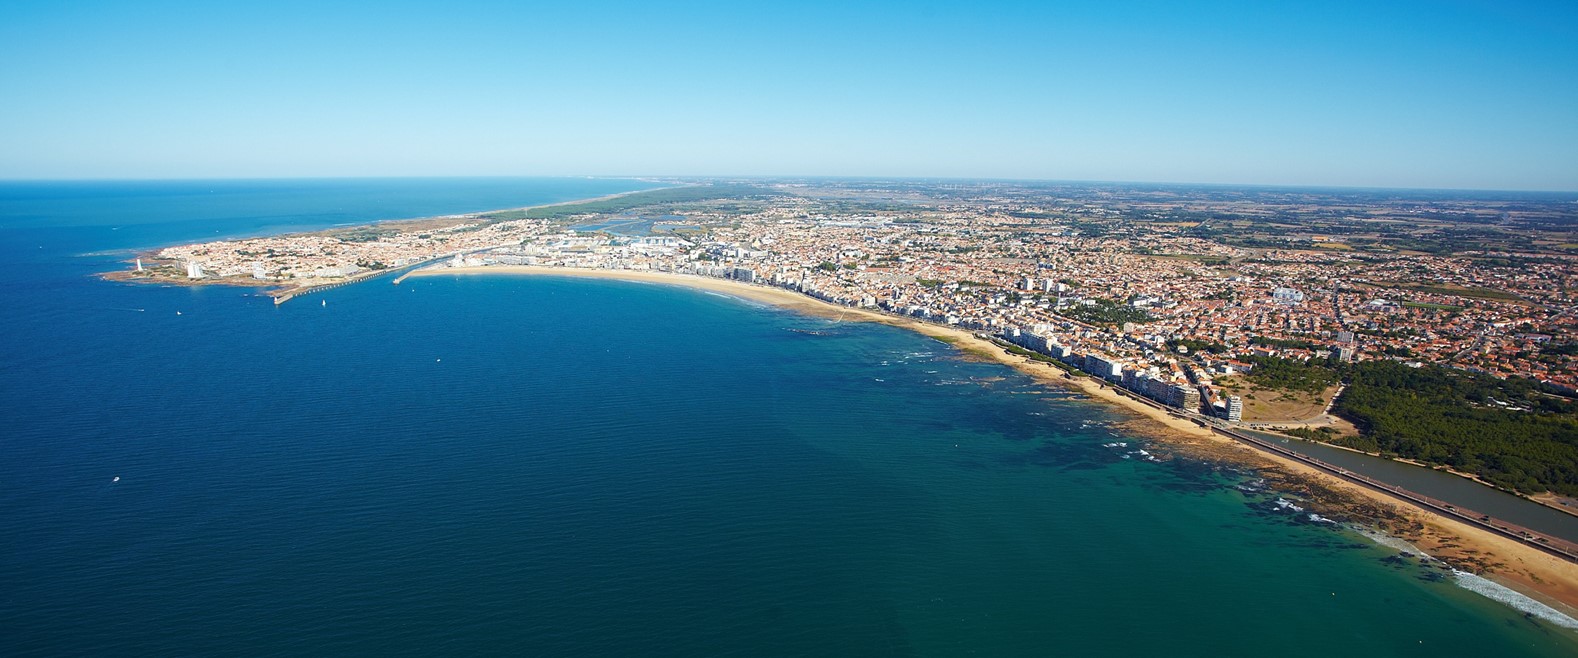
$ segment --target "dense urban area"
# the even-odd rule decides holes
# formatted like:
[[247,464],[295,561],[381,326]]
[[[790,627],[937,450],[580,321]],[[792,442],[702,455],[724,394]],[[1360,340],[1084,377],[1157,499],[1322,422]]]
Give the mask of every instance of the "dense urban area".
[[968,329],[999,339],[1004,348],[1193,414],[1453,468],[1510,489],[1578,496],[1578,319],[1575,315],[1578,202],[1570,195],[940,181],[744,180],[740,181],[668,181],[673,187],[573,204],[379,224],[335,231],[176,246],[149,255],[123,278],[275,286],[288,295],[401,268],[518,265],[674,272],[784,288],[840,305],[873,309]]

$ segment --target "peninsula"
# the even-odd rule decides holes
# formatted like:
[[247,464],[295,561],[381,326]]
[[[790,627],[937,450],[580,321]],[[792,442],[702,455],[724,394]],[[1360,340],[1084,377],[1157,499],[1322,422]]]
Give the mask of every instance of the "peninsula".
[[672,189],[608,195],[592,199],[535,206],[511,210],[380,222],[375,224],[304,233],[189,244],[158,249],[135,258],[133,269],[105,274],[111,280],[182,285],[230,285],[269,288],[276,304],[319,289],[347,284],[446,258],[518,242],[541,234],[545,226],[542,218],[556,216],[558,207],[621,209],[628,206],[619,199],[641,193],[642,204],[653,198],[686,198],[682,185]]

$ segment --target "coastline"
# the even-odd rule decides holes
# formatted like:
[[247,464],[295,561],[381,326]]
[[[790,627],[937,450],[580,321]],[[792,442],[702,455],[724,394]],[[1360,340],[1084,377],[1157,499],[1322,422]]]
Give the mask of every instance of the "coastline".
[[1495,484],[1473,473],[1465,472],[1443,465],[1436,465],[1413,459],[1396,456],[1389,457],[1379,452],[1371,452],[1327,441],[1318,441],[1307,438],[1284,433],[1280,427],[1255,427],[1255,431],[1276,434],[1287,439],[1319,444],[1325,447],[1374,458],[1381,459],[1448,474],[1471,481],[1483,486],[1574,516],[1578,516],[1578,510],[1572,506],[1572,500],[1550,492],[1536,495],[1530,495]]
[[[230,286],[264,290],[273,298],[276,305],[320,290],[352,284],[403,270],[410,271],[470,250],[437,255],[426,260],[391,268],[365,271],[346,277],[299,283],[231,276],[194,279],[162,275],[153,270],[118,270],[97,275],[104,280],[125,283],[189,286]],[[494,213],[528,211],[537,209],[604,201],[651,191],[696,186],[696,183],[660,183],[658,187],[528,206],[494,209],[447,215],[379,220],[356,225],[280,234],[274,237],[329,235],[349,229],[397,225],[415,229],[426,227],[441,228],[457,225],[451,222],[461,222]],[[134,259],[121,262],[129,264],[140,259],[155,267],[175,263],[158,255],[165,247],[156,247],[134,253]],[[634,179],[646,182],[658,182],[645,179]]]
[[[167,272],[120,270],[96,275],[101,279],[115,282],[177,286],[225,286],[249,288],[264,291],[278,305],[299,297],[388,275],[398,275],[397,283],[413,273],[454,256],[487,250],[492,247],[473,247],[431,256],[423,260],[383,269],[359,272],[346,277],[317,280],[261,280],[239,275],[190,279]],[[363,224],[281,234],[285,236],[332,235],[339,231],[380,226],[404,225],[408,228],[441,228],[455,226],[453,222],[482,219],[486,215],[597,202],[660,190],[696,187],[703,184],[642,178],[637,180],[658,185],[649,189],[620,192],[593,197],[526,206],[422,217],[376,220]],[[1531,495],[1500,486],[1471,473],[1400,457],[1389,457],[1330,442],[1317,441],[1324,446],[1450,474],[1578,518],[1578,498],[1566,498],[1549,492]],[[136,253],[155,266],[173,266],[176,261],[159,257],[160,247]],[[867,312],[868,320],[896,324],[911,320],[903,317]],[[999,360],[999,348],[975,340],[975,349],[984,351],[989,358]],[[916,330],[925,333],[920,327],[946,328],[931,323],[915,322]],[[1115,391],[1108,401],[1119,401],[1127,395],[1122,391]],[[1281,433],[1281,427],[1253,428],[1263,432]],[[1288,438],[1311,441],[1302,437],[1285,434]],[[1089,388],[1089,382],[1081,382],[1077,388]],[[1142,405],[1129,405],[1134,411],[1146,407]],[[1035,369],[1032,363],[1022,370],[1029,372]],[[847,312],[857,310],[831,305]],[[780,300],[779,305],[790,304],[789,300]],[[504,220],[484,219],[484,223]],[[800,308],[806,312],[816,312],[810,308]],[[629,270],[623,272],[636,273],[643,271]]]
[[1370,527],[1401,540],[1462,571],[1479,575],[1578,619],[1578,565],[1485,530],[1403,502],[1391,496],[1333,476],[1298,461],[1256,449],[1141,402],[1086,377],[1067,378],[1057,367],[1014,355],[970,331],[864,309],[839,306],[789,290],[708,277],[657,271],[590,269],[542,266],[482,266],[456,268],[426,268],[411,270],[395,281],[396,286],[406,278],[451,275],[505,274],[624,280],[682,286],[727,294],[817,316],[876,322],[910,330],[953,345],[970,356],[1012,367],[1044,385],[1076,390],[1092,401],[1125,410],[1132,419],[1121,424],[1125,430],[1159,441],[1180,455],[1257,470],[1278,490],[1305,497],[1322,515]]

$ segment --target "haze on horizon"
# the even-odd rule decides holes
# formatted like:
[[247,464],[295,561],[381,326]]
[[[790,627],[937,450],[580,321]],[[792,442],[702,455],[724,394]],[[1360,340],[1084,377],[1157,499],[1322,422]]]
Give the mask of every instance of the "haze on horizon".
[[0,179],[520,175],[789,175],[991,178],[1576,191],[1578,175],[1578,4],[1556,1],[1327,2],[825,3],[763,8],[749,3],[565,3],[561,4],[381,2],[330,7],[319,3],[45,2],[18,0],[0,10]]

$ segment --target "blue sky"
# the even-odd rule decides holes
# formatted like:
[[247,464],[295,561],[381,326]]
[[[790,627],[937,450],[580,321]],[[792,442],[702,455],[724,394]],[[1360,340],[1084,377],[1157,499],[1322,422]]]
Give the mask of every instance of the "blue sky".
[[1510,189],[1578,190],[1578,3],[1457,0],[1433,2],[847,2],[760,6],[755,3],[322,3],[40,2],[9,0],[0,14],[0,178],[395,176],[404,175],[791,175],[922,176]]

